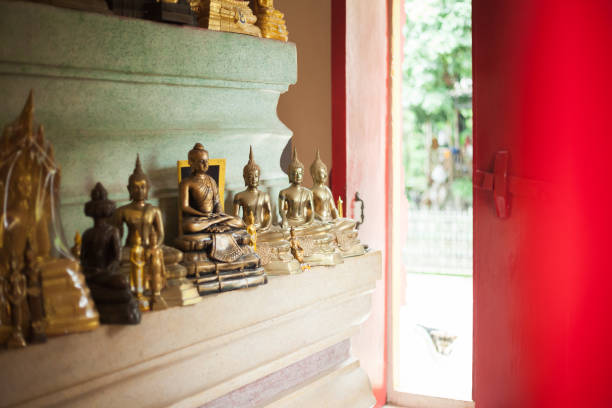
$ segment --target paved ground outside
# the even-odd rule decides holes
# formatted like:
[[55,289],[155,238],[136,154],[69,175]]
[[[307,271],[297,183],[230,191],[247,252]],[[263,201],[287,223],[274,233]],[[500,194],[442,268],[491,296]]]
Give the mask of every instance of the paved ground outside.
[[473,305],[472,282],[472,211],[437,211],[410,209],[408,235],[403,254],[403,260],[406,276],[406,286],[405,301],[400,310],[399,353],[397,362],[400,366],[397,391],[471,401],[472,355],[472,315]]

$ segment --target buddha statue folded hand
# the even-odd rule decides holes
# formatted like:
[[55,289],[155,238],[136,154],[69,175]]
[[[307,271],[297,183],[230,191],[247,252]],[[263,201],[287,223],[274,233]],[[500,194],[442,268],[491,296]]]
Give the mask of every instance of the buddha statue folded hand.
[[328,224],[315,220],[314,204],[312,191],[302,186],[304,167],[297,157],[297,153],[294,147],[288,175],[291,186],[279,192],[278,209],[285,237],[288,241],[290,237],[290,227],[294,228],[295,235],[303,249],[305,262],[313,266],[321,265],[332,266],[343,262],[341,255],[338,251],[334,237],[330,232],[332,227]]
[[354,256],[365,254],[364,246],[360,243],[356,226],[356,221],[349,219],[340,217],[334,202],[333,196],[331,191],[327,185],[328,173],[327,167],[320,157],[318,149],[317,150],[315,161],[310,165],[310,170],[313,181],[313,189],[312,187],[315,219],[324,223],[328,223],[331,227],[331,232],[341,253],[344,258]]
[[[256,252],[260,257],[267,274],[272,275],[283,275],[301,272],[299,262],[292,256],[290,245],[286,238],[282,229],[271,225],[272,217],[272,208],[269,194],[258,189],[261,170],[254,160],[252,148],[251,148],[248,162],[243,171],[244,182],[247,189],[237,194],[234,198],[233,204],[234,216],[238,217],[242,209],[242,219],[248,224],[252,224],[256,232],[257,238]],[[252,217],[252,222],[248,219]]]
[[[138,155],[133,173],[129,176],[127,189],[129,193],[130,203],[119,208],[114,212],[113,221],[122,237],[125,223],[128,232],[124,247],[121,252],[121,270],[124,275],[129,276],[134,265],[132,253],[135,245],[140,241],[139,245],[143,248],[143,258],[147,253],[156,255],[145,257],[148,261],[143,267],[143,273],[148,276],[150,270],[158,268],[156,264],[162,259],[166,286],[161,292],[162,300],[158,298],[158,304],[163,305],[163,300],[169,306],[184,306],[199,303],[201,299],[196,289],[190,281],[186,279],[187,271],[185,267],[179,263],[183,260],[183,253],[175,248],[163,245],[165,233],[162,214],[159,208],[147,202],[151,184],[143,169]],[[144,290],[152,289],[151,280],[143,276]],[[155,250],[159,247],[162,251],[162,256]],[[136,287],[132,287],[133,292]]]
[[259,257],[249,248],[250,237],[245,228],[244,222],[239,218],[222,212],[217,184],[213,178],[207,174],[209,157],[202,144],[197,143],[187,156],[192,175],[182,179],[179,186],[179,200],[181,233],[176,242],[176,246],[186,252],[183,262],[201,294],[205,294],[254,286],[266,283],[267,279]]

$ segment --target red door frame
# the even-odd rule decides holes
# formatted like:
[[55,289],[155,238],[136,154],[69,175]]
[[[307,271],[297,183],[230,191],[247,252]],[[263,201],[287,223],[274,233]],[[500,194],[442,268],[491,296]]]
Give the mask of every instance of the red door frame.
[[[389,35],[391,2],[372,2],[368,0],[335,0],[331,2],[332,44],[332,151],[333,169],[331,173],[331,188],[335,196],[341,196],[346,204],[346,215],[355,217],[352,201],[353,194],[359,190],[357,177],[351,173],[355,171],[355,161],[359,162],[358,169],[369,166],[380,169],[384,165],[383,197],[370,197],[366,205],[366,213],[378,212],[379,220],[383,220],[382,242],[380,242],[381,230],[376,231],[377,242],[375,246],[383,251],[383,274],[375,292],[370,321],[363,326],[359,338],[377,338],[374,342],[364,341],[369,347],[358,350],[358,356],[369,374],[378,406],[386,404],[387,376],[387,320],[388,278],[390,263],[390,243],[389,239],[391,220],[389,187],[391,174],[390,148],[390,64]],[[384,129],[378,136],[383,137],[384,155],[380,158],[380,150],[371,157],[354,152],[362,143],[367,145],[376,134],[366,134],[365,131],[348,133],[356,113],[361,117],[370,117],[374,122],[384,120]],[[373,33],[379,51],[384,50],[384,77],[380,76],[381,66],[367,60],[373,45],[371,41],[366,44],[359,43],[355,30],[365,30],[366,26],[378,32]],[[381,85],[384,89],[384,96],[378,99],[358,101],[349,99],[371,94],[379,98]],[[372,226],[364,224],[366,233],[361,235],[363,241],[368,241],[368,233],[373,231]],[[351,76],[372,80],[351,81]],[[379,19],[372,24],[371,19]],[[354,110],[348,114],[347,108]],[[351,54],[347,55],[347,46]],[[347,3],[352,8],[347,10]]]

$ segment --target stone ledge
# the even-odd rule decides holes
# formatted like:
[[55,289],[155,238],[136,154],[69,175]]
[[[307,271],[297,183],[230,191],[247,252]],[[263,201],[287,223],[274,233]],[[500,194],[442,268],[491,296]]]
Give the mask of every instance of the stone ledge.
[[[371,295],[382,268],[380,251],[359,257],[346,259],[344,264],[332,268],[318,267],[299,275],[271,277],[268,285],[250,289],[208,296],[198,305],[145,314],[140,326],[104,326],[94,332],[53,338],[47,344],[0,353],[0,383],[1,407],[34,406],[90,407],[95,406],[174,406],[197,407],[208,403],[352,337],[369,314]],[[275,397],[271,400],[313,398],[318,394],[332,398],[334,383],[345,388],[357,387],[361,398],[371,394],[365,373],[353,362],[348,367],[337,367],[320,374],[320,378],[312,383],[295,386],[287,395]],[[351,407],[368,406],[360,403]]]
[[134,19],[83,12],[40,4],[15,1],[1,1],[0,6],[0,38],[13,43],[12,47],[0,47],[0,61],[21,64],[37,65],[42,69],[79,69],[87,75],[109,75],[124,74],[178,77],[197,79],[210,79],[236,82],[237,87],[252,87],[254,83],[280,84],[286,90],[287,84],[296,82],[296,70],[286,70],[286,66],[296,66],[297,60],[295,45],[243,35],[217,32],[195,27],[185,27]]

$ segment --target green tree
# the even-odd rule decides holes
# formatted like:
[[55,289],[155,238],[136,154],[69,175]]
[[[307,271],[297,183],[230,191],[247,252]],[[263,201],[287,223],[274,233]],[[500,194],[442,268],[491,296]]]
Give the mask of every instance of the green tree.
[[[405,153],[405,163],[408,187],[423,191],[426,186],[426,136],[428,132],[434,135],[441,131],[446,131],[462,143],[467,135],[471,135],[471,0],[405,0],[406,17],[403,74],[404,137]],[[457,112],[467,119],[463,125],[462,133],[458,135]]]

